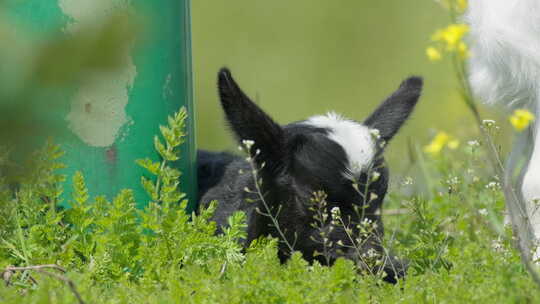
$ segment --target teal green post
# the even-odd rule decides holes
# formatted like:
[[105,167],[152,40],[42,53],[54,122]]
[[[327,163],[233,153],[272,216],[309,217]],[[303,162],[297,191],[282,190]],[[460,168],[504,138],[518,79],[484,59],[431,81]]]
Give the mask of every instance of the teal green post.
[[37,32],[42,32],[44,37],[62,32],[75,32],[78,27],[98,22],[117,8],[135,12],[137,16],[142,16],[142,34],[129,47],[123,59],[124,63],[119,70],[90,77],[67,94],[66,107],[59,117],[65,124],[68,136],[62,136],[60,144],[67,153],[63,160],[69,166],[65,171],[67,178],[64,196],[65,202],[69,201],[73,173],[78,170],[82,171],[92,196],[104,195],[111,199],[123,188],[134,189],[139,208],[145,207],[149,199],[140,185],[140,176],[146,172],[135,163],[136,159],[148,157],[158,160],[158,156],[153,147],[153,137],[159,133],[159,125],[167,122],[166,117],[184,106],[188,109],[188,140],[182,147],[181,159],[177,164],[182,172],[181,189],[189,195],[189,212],[196,207],[196,157],[192,84],[190,21],[190,0],[88,0],[42,0],[36,1],[8,0],[8,13]]

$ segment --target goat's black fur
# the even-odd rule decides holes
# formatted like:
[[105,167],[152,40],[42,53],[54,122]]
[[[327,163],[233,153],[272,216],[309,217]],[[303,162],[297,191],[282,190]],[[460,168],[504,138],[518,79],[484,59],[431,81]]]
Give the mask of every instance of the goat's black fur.
[[[272,213],[277,215],[279,226],[289,243],[309,261],[317,260],[325,265],[328,260],[319,256],[314,256],[314,252],[323,252],[320,229],[312,226],[314,219],[310,201],[315,191],[324,191],[327,195],[327,215],[333,207],[339,207],[345,224],[351,224],[354,234],[359,234],[355,224],[366,218],[377,224],[376,234],[366,240],[360,248],[362,253],[372,249],[384,256],[380,240],[383,234],[383,227],[380,215],[382,203],[388,187],[388,170],[382,157],[383,147],[380,143],[389,141],[397,132],[412,111],[420,95],[422,80],[416,77],[409,78],[361,124],[347,120],[351,124],[379,130],[381,140],[375,141],[373,158],[369,163],[369,170],[364,168],[360,171],[350,171],[350,157],[344,147],[332,139],[333,129],[305,121],[301,121],[282,126],[278,124],[243,93],[226,68],[218,73],[218,84],[221,101],[227,121],[238,140],[254,140],[250,153],[258,170],[258,175],[262,182],[261,191]],[[250,165],[245,159],[231,154],[198,151],[198,169],[200,208],[205,208],[213,199],[218,201],[217,209],[212,219],[218,223],[219,229],[227,225],[227,218],[236,211],[244,211],[247,216],[247,231],[246,246],[259,236],[280,236],[268,217],[255,210],[265,210],[258,194],[252,192],[256,189]],[[329,253],[331,263],[340,257],[358,261],[358,252],[350,248],[352,244],[344,229],[331,224],[330,217],[323,227],[332,243]],[[397,277],[403,276],[406,267],[395,258],[389,257],[385,268],[387,281],[395,282]],[[282,240],[279,244],[279,257],[284,262],[291,253]],[[365,195],[354,189],[351,174],[361,190],[367,188],[369,200],[364,199]],[[379,178],[369,183],[373,172],[378,172]]]
[[197,154],[198,168],[197,166],[198,184],[198,194],[197,201],[199,201],[209,189],[217,185],[222,179],[228,165],[232,162],[240,159],[240,157],[224,152],[212,152],[198,149]]

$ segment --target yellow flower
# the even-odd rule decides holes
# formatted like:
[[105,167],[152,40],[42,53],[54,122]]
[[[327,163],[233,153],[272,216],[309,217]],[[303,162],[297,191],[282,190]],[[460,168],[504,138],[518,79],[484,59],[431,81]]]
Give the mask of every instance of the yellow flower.
[[456,49],[462,41],[463,36],[469,31],[468,25],[464,24],[451,24],[443,29],[437,30],[433,36],[432,35],[432,40],[437,42],[441,42],[445,43],[447,50],[452,51]]
[[459,140],[455,139],[452,140],[451,140],[447,143],[447,147],[453,150],[457,149],[458,148],[460,143]]
[[424,147],[423,151],[434,156],[439,154],[442,149],[446,147],[453,150],[459,148],[459,141],[450,135],[442,131],[437,133],[430,143]]
[[525,109],[516,109],[513,114],[509,117],[509,120],[512,125],[517,131],[521,131],[525,129],[530,123],[532,121],[536,118],[535,117],[532,113]]
[[429,60],[432,61],[437,61],[441,59],[442,57],[442,56],[439,50],[434,47],[428,47],[426,50],[426,54]]
[[424,152],[429,153],[427,154],[435,155],[439,153],[442,149],[444,147],[433,142],[423,148]]
[[457,9],[461,12],[463,12],[467,9],[468,5],[468,1],[466,0],[458,0],[456,1],[456,5]]
[[470,55],[470,53],[467,46],[464,42],[460,42],[458,45],[458,53],[461,58],[464,59],[468,58]]
[[436,134],[436,135],[428,145],[424,147],[424,152],[434,155],[439,153],[444,147],[447,143],[450,138],[448,134],[444,132],[440,132]]

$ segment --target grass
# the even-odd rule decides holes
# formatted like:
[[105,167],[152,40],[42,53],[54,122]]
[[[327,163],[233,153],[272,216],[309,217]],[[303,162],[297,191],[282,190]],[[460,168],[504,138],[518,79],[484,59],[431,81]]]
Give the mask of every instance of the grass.
[[[112,201],[102,196],[90,197],[83,175],[63,176],[57,172],[62,166],[62,151],[50,142],[32,156],[32,170],[20,177],[17,187],[10,186],[13,180],[0,180],[0,271],[5,284],[0,284],[0,302],[5,303],[368,303],[452,303],[475,302],[502,303],[534,303],[540,301],[538,287],[530,276],[513,244],[512,232],[503,223],[505,208],[500,175],[487,160],[493,157],[492,147],[486,138],[478,139],[479,145],[462,145],[454,150],[445,148],[430,155],[410,144],[411,163],[403,177],[392,174],[392,186],[384,204],[385,239],[386,247],[411,262],[408,275],[396,285],[385,284],[380,277],[358,274],[352,262],[340,259],[331,267],[307,264],[297,253],[283,266],[277,258],[277,239],[260,239],[244,252],[237,241],[244,237],[245,215],[236,212],[229,220],[230,226],[223,235],[215,236],[215,223],[209,222],[214,206],[192,217],[184,212],[187,201],[177,188],[180,172],[168,166],[177,156],[183,137],[184,112],[169,119],[170,124],[155,145],[163,161],[138,160],[154,179],[141,179],[151,201],[144,210],[136,209],[137,204],[130,189],[122,190]],[[396,1],[375,7],[379,14],[372,14],[369,6],[350,9],[343,28],[374,30],[358,22],[358,11],[375,17],[366,24],[378,24],[380,17],[390,14],[376,38],[340,49],[352,51],[351,56],[338,56],[324,48],[313,54],[310,43],[301,43],[311,52],[297,51],[286,43],[270,43],[295,52],[300,59],[280,65],[290,71],[305,67],[319,66],[325,73],[304,72],[316,78],[291,77],[308,81],[311,86],[299,84],[290,85],[290,89],[319,87],[319,76],[331,75],[321,81],[335,83],[318,98],[320,111],[330,97],[352,95],[344,103],[357,109],[357,101],[366,96],[365,88],[376,87],[382,82],[379,76],[395,70],[392,78],[396,80],[420,63],[420,46],[429,34],[425,24],[441,23],[440,14],[417,14],[431,18],[414,20],[414,27],[392,26],[391,22],[411,23],[410,16],[401,10],[405,5]],[[276,96],[262,94],[264,102],[278,100],[312,100],[312,93],[303,92],[299,96],[278,90],[267,80],[283,74],[273,69],[269,78],[245,77],[253,88],[267,83]],[[308,42],[335,35],[321,35],[322,30],[338,23],[320,23],[320,15],[310,14],[316,22],[308,23],[298,31],[279,34],[284,40],[306,36]],[[260,71],[275,68],[275,61],[262,59],[287,57],[279,49],[253,48],[240,43],[235,47],[257,53]],[[201,52],[205,35],[195,35],[195,49],[212,71],[223,64],[224,56],[213,57]],[[275,24],[275,10],[241,9],[247,19]],[[72,178],[74,187],[69,209],[60,209],[63,180]],[[343,58],[349,68],[337,79],[329,68],[344,70],[343,64],[317,65],[321,58]],[[370,58],[369,62],[383,64],[375,78],[372,69],[351,65],[350,58]],[[466,91],[462,57],[456,64],[461,91]],[[344,95],[342,87],[357,87],[357,71],[366,71],[356,92]],[[225,15],[219,9],[209,10],[197,1],[195,11]],[[246,55],[228,59],[228,64],[246,66]],[[280,14],[293,25],[300,20],[296,14]],[[406,144],[397,142],[391,147],[402,156]],[[349,36],[365,39],[353,30],[339,39],[353,41]],[[293,111],[281,118],[288,121],[300,116]],[[210,31],[228,42],[234,40],[218,31]],[[387,58],[415,58],[401,62],[397,70],[395,61]],[[434,3],[421,4],[422,9],[431,12]],[[206,77],[207,88],[214,87],[213,77]],[[280,12],[291,12],[290,7],[278,4]],[[2,153],[2,169],[11,163]],[[448,104],[454,110],[456,96],[452,95]],[[226,23],[234,27],[257,22]],[[328,7],[318,6],[312,9],[325,13]],[[396,28],[411,34],[407,35],[395,35]],[[249,46],[259,41],[239,39]],[[378,88],[376,95],[382,95],[389,88]],[[344,19],[342,11],[330,15]],[[296,10],[303,11],[305,4],[297,4]],[[201,133],[207,142],[216,139]],[[259,2],[251,5],[263,7],[268,3]],[[246,33],[225,28],[229,33]],[[437,74],[449,78],[446,70]],[[382,40],[386,46],[375,45]],[[408,45],[405,49],[393,45]],[[298,35],[308,31],[312,35]],[[331,47],[336,43],[322,43]],[[438,98],[446,94],[436,92]],[[218,40],[219,47],[226,45]]]
[[[309,265],[296,253],[287,264],[281,265],[278,259],[275,239],[260,239],[244,253],[236,241],[244,236],[245,216],[239,212],[229,219],[231,226],[224,235],[215,236],[215,223],[207,222],[213,211],[212,207],[191,218],[183,211],[187,201],[178,204],[176,200],[183,197],[177,190],[174,180],[178,173],[169,168],[167,159],[174,159],[184,135],[181,130],[185,115],[181,113],[172,118],[162,142],[164,161],[160,163],[138,162],[157,177],[157,182],[143,181],[153,200],[145,210],[137,210],[130,190],[124,190],[111,202],[102,197],[89,198],[82,174],[75,174],[72,209],[59,210],[60,182],[65,178],[55,172],[61,166],[61,151],[51,143],[35,154],[36,170],[24,178],[17,189],[3,187],[0,193],[0,264],[6,284],[0,284],[0,302],[5,303],[77,303],[77,295],[85,303],[392,303],[460,303],[474,301],[502,303],[529,303],[540,301],[538,290],[520,260],[520,256],[511,243],[511,232],[503,225],[504,199],[499,183],[484,160],[486,155],[483,145],[464,146],[456,150],[442,150],[440,154],[421,157],[415,166],[421,174],[411,170],[411,178],[395,180],[385,206],[386,246],[411,261],[408,276],[396,285],[384,284],[379,277],[359,275],[350,261],[340,260],[332,267]],[[65,272],[47,268],[37,271],[30,266],[47,264],[59,265]],[[9,266],[23,267],[16,271]],[[424,191],[416,190],[420,183]]]

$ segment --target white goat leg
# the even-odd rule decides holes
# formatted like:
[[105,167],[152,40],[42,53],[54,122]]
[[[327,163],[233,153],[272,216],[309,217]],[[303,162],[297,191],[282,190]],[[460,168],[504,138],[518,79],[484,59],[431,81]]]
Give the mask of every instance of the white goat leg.
[[[528,165],[525,169],[526,171],[524,175],[521,187],[522,194],[526,205],[527,215],[530,220],[534,234],[536,239],[533,244],[537,248],[533,248],[534,252],[533,260],[540,260],[540,248],[538,248],[537,244],[540,237],[540,209],[539,211],[540,203],[540,140],[538,137],[540,134],[540,123],[535,122],[533,130],[534,145],[531,157]],[[536,113],[536,117],[540,117],[540,106]]]
[[[540,118],[540,0],[475,0],[470,2],[466,20],[471,27],[470,43],[472,56],[469,61],[470,81],[475,94],[487,103],[504,105],[507,110],[517,107],[524,107],[535,111]],[[522,243],[532,248],[540,237],[540,212],[536,212],[535,199],[540,198],[540,139],[537,138],[540,133],[540,123],[534,123],[534,140],[525,143],[533,148],[533,152],[523,175],[518,205],[507,204],[512,223],[517,230]],[[528,150],[522,147],[514,146],[513,156]],[[507,174],[511,174],[516,169],[509,166]],[[534,255],[535,260],[540,256],[540,251],[536,251]],[[515,166],[518,162],[509,162],[510,166]]]

